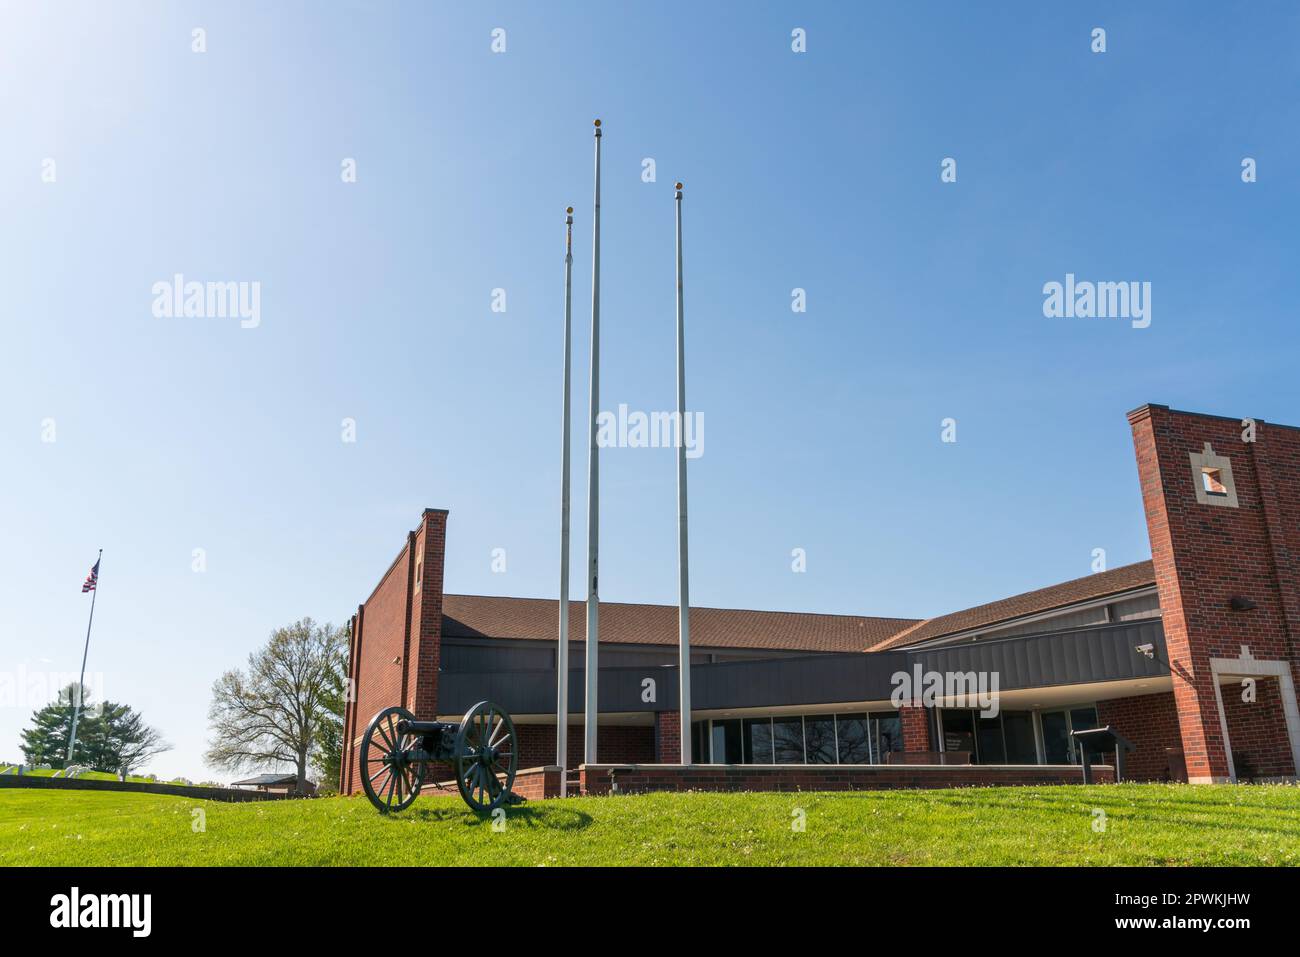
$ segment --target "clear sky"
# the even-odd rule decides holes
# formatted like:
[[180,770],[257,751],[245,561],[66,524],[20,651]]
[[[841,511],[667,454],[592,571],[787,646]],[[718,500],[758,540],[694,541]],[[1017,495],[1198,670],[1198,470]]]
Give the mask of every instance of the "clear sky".
[[[426,506],[449,508],[447,591],[554,597],[558,575],[563,207],[575,205],[574,563],[585,561],[592,117],[604,119],[602,408],[674,408],[673,180],[685,180],[688,405],[705,419],[705,454],[690,463],[692,596],[699,605],[925,617],[1089,573],[1095,547],[1112,567],[1150,556],[1125,412],[1144,403],[1300,424],[1295,323],[1300,11],[1289,3],[847,4],[135,3],[0,3],[0,314],[4,373],[0,383],[0,672],[15,681],[78,669],[89,599],[79,588],[100,546],[105,552],[89,667],[111,699],[132,703],[175,744],[150,770],[201,779],[210,685],[279,626],[303,616],[340,623],[366,598]],[[671,450],[622,448],[602,452],[602,594],[607,600],[676,601],[675,471]],[[1043,285],[1077,279],[1151,283],[1151,321],[1044,317]],[[260,320],[154,316],[154,283],[185,279],[260,283]],[[18,759],[18,733],[36,704],[13,692],[0,706],[0,758]],[[806,549],[807,572],[791,572],[793,548]],[[1093,27],[1106,29],[1106,52],[1091,52]],[[1256,159],[1257,183],[1242,182],[1243,158]],[[940,441],[943,419],[956,419],[956,443]],[[791,51],[793,29],[806,29],[806,53]],[[791,311],[794,288],[806,289],[807,312]],[[342,442],[343,419],[356,420],[356,442]],[[492,571],[492,549],[505,548],[506,571]],[[957,182],[939,178],[947,157],[956,160]],[[493,289],[506,290],[506,312],[492,311]]]

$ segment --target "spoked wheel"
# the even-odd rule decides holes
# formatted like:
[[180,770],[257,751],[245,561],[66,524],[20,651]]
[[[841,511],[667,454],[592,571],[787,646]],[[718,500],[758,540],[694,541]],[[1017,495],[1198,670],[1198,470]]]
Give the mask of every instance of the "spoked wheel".
[[403,810],[410,805],[418,794],[423,780],[424,768],[423,763],[407,761],[407,753],[420,745],[419,736],[398,731],[399,721],[414,721],[414,716],[402,707],[389,707],[376,714],[366,729],[361,748],[362,782],[365,793],[373,805],[383,813]]
[[456,737],[454,763],[460,795],[472,809],[484,814],[505,803],[510,793],[517,769],[517,737],[513,723],[506,710],[485,700],[473,706],[464,716]]

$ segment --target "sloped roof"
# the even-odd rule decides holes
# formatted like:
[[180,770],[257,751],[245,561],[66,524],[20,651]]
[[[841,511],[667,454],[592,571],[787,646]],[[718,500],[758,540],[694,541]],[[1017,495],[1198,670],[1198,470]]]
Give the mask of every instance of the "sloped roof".
[[232,786],[264,786],[295,783],[297,779],[296,773],[265,773],[240,781],[232,782]]
[[[691,644],[696,647],[843,652],[863,651],[919,622],[915,619],[907,619],[692,607],[690,619]],[[557,600],[446,594],[443,605],[443,635],[449,637],[483,637],[555,641],[558,634]],[[603,602],[600,606],[600,644],[676,645],[678,638],[678,606]],[[585,602],[569,602],[569,633],[572,641],[586,640]]]
[[1155,584],[1153,564],[1148,560],[1028,592],[982,605],[921,621],[887,638],[871,650],[878,650],[899,647],[950,635],[1117,594]]
[[[823,652],[879,651],[909,645],[1154,585],[1153,563],[1146,560],[930,619],[910,619],[708,608],[691,608],[691,642],[696,647]],[[444,596],[443,636],[553,641],[557,638],[556,600],[449,594]],[[601,602],[601,644],[676,645],[678,633],[677,605]],[[585,602],[569,602],[569,630],[571,640],[585,641]]]

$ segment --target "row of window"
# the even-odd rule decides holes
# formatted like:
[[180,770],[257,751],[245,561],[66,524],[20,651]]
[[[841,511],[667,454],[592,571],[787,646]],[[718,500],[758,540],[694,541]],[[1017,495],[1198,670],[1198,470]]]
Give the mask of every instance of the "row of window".
[[[897,712],[864,713],[704,720],[692,723],[692,754],[694,763],[738,764],[883,764],[889,751],[903,751],[901,722]],[[1079,759],[1071,732],[1099,726],[1095,706],[1049,711],[1004,711],[993,717],[985,717],[975,710],[941,709],[934,720],[942,750],[969,752],[975,764],[1054,764],[1077,763]]]
[[696,721],[692,725],[693,762],[724,764],[854,764],[883,763],[885,752],[902,750],[901,723],[897,712],[881,712]]
[[937,721],[943,751],[966,751],[972,753],[972,762],[986,764],[1054,764],[1077,763],[1079,758],[1070,732],[1098,727],[1096,708],[1090,707],[1035,712],[1025,711],[1004,711],[991,718],[982,716],[979,711],[944,709],[939,711]]

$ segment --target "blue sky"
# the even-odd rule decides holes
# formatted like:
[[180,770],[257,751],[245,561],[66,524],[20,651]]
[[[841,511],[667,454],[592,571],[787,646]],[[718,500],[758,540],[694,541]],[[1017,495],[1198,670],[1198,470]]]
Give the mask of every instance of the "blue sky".
[[[0,673],[76,672],[88,607],[78,588],[99,547],[106,549],[90,664],[111,698],[135,704],[176,745],[151,770],[201,778],[210,684],[281,625],[305,615],[341,623],[369,593],[425,506],[450,508],[447,591],[553,597],[557,582],[563,207],[575,205],[574,563],[584,562],[592,117],[604,119],[602,407],[674,407],[673,180],[685,180],[688,405],[706,419],[705,455],[690,463],[692,591],[696,604],[906,616],[937,614],[1087,573],[1099,546],[1112,567],[1150,556],[1125,412],[1144,403],[1300,424],[1295,325],[1300,11],[1287,4],[889,5],[704,4],[156,3],[0,5],[0,185],[4,377],[0,377]],[[675,602],[675,472],[669,449],[609,449],[602,453],[602,597]],[[247,330],[231,318],[155,318],[151,287],[179,272],[189,279],[261,283],[261,325]],[[1152,322],[1044,318],[1042,285],[1065,278],[1152,283]],[[15,758],[30,701],[0,703],[0,758]],[[957,159],[957,183],[939,181],[943,158]],[[1107,52],[1090,52],[1092,28],[1107,30]],[[1241,182],[1242,158],[1257,160],[1258,182]],[[791,549],[806,549],[807,573],[791,572]],[[957,442],[939,441],[945,417],[957,419]],[[193,28],[206,29],[207,53],[191,52]],[[807,290],[807,312],[791,312],[793,288]],[[357,183],[341,182],[341,162],[356,159]],[[807,53],[790,50],[795,27],[807,30]],[[506,289],[507,312],[491,311],[492,289]],[[345,417],[356,419],[357,442],[340,441]],[[492,572],[492,549],[506,549],[506,572]],[[656,160],[657,183],[641,181],[645,157]],[[506,30],[506,52],[490,50],[495,27]],[[193,549],[206,550],[207,571],[192,572]]]

